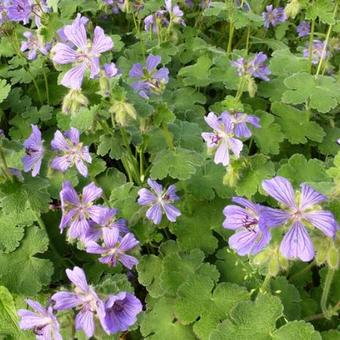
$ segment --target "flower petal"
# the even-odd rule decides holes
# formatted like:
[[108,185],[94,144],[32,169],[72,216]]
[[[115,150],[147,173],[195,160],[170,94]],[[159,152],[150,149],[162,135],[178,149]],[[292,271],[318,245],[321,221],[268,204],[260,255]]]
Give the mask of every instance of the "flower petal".
[[87,281],[86,276],[83,270],[79,267],[76,266],[72,269],[74,270],[66,269],[66,274],[71,282],[77,287],[83,291],[84,292],[88,292],[89,288]]
[[304,218],[314,226],[324,233],[326,236],[330,237],[334,237],[336,233],[337,229],[337,223],[333,214],[329,211],[321,210],[317,210],[319,211],[314,211],[306,213],[303,214],[303,218]]
[[224,140],[218,147],[215,154],[214,159],[215,164],[223,164],[221,165],[226,166],[229,164],[230,160],[229,150]]
[[265,180],[262,182],[262,186],[266,193],[277,200],[279,202],[291,208],[296,207],[295,198],[295,194],[292,186],[288,179],[285,178],[280,176],[277,176],[269,180]]
[[312,260],[314,256],[314,249],[313,244],[307,231],[302,223],[298,221],[296,221],[291,228],[284,237],[281,243],[280,248],[282,255],[288,259],[300,259],[305,262]]
[[146,217],[150,220],[153,221],[154,224],[160,224],[160,223],[162,219],[162,209],[160,204],[155,204],[148,209],[146,213]]
[[327,199],[327,197],[321,194],[308,185],[304,183],[300,185],[301,189],[301,192],[300,205],[299,205],[302,210],[308,209],[314,205],[316,205]]
[[83,188],[83,202],[85,203],[89,203],[94,201],[102,196],[103,190],[95,185],[93,182]]
[[104,31],[101,27],[97,26],[96,25],[94,32],[93,42],[92,49],[95,54],[99,55],[104,52],[111,50],[113,47],[113,42],[110,36],[105,35]]
[[72,68],[64,74],[63,79],[62,77],[61,84],[64,86],[69,88],[78,90],[81,89],[82,82],[84,77],[85,71],[87,67],[85,63],[82,63]]
[[167,219],[172,222],[176,222],[176,218],[181,215],[181,213],[178,208],[170,204],[163,204],[163,208],[165,212]]
[[76,62],[77,58],[77,53],[69,46],[63,43],[58,43],[53,47],[52,52],[52,60],[57,64],[70,64]]
[[81,310],[77,315],[75,319],[75,328],[78,330],[82,329],[88,338],[91,338],[94,334],[95,328],[94,317],[94,313],[91,311],[85,310]]

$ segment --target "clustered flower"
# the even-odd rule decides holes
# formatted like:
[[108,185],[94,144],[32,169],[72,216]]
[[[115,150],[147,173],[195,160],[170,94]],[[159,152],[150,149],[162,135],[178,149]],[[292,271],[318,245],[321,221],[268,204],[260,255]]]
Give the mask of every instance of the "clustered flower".
[[263,181],[262,186],[265,192],[277,201],[281,209],[262,206],[251,202],[243,198],[235,197],[232,201],[244,207],[233,205],[227,206],[224,210],[225,220],[223,226],[227,229],[235,230],[236,232],[229,240],[229,246],[241,255],[256,254],[269,244],[271,238],[270,233],[270,228],[282,226],[286,232],[281,242],[280,249],[281,254],[286,258],[291,260],[299,259],[305,262],[312,260],[314,256],[314,247],[308,232],[312,227],[319,229],[327,237],[334,238],[339,227],[332,212],[321,209],[320,203],[328,199],[305,183],[301,184],[299,192],[295,193],[292,185],[287,178],[277,176],[272,179]]
[[[56,131],[53,139],[51,142],[52,149],[61,154],[61,155],[54,158],[51,163],[51,168],[63,172],[72,167],[75,166],[81,175],[85,177],[87,176],[88,171],[85,163],[91,163],[92,159],[89,152],[88,147],[83,145],[80,141],[80,132],[75,128],[71,128],[70,130],[65,132],[64,135],[58,130]],[[43,158],[45,153],[41,132],[36,125],[32,125],[32,133],[24,143],[26,155],[22,159],[24,167],[24,171],[28,172],[32,170],[32,176],[34,177],[39,174]]]
[[159,10],[152,14],[151,14],[144,18],[144,23],[145,29],[148,33],[151,29],[153,33],[158,33],[162,27],[166,27],[173,23],[178,24],[185,26],[185,22],[183,18],[184,13],[177,4],[173,4],[171,0],[165,0],[165,9]]
[[247,124],[248,123],[256,127],[260,127],[260,122],[258,117],[241,113],[231,114],[228,112],[224,112],[218,117],[211,111],[204,119],[209,126],[213,129],[213,132],[206,132],[202,133],[202,137],[207,144],[208,150],[215,151],[214,162],[226,166],[230,163],[230,150],[238,159],[243,148],[243,144],[241,140],[237,139],[243,137],[248,138],[251,136],[251,132]]
[[302,21],[296,28],[297,34],[298,32],[298,37],[304,37],[309,36],[310,32],[310,23],[307,21]]
[[111,38],[105,34],[102,28],[98,26],[95,27],[92,41],[88,40],[86,30],[87,19],[78,14],[78,15],[71,25],[66,25],[62,30],[58,32],[60,37],[64,42],[58,42],[52,49],[52,59],[54,63],[62,65],[68,64],[72,64],[72,68],[65,73],[61,81],[62,85],[71,89],[80,90],[86,70],[90,72],[90,78],[93,79],[97,78],[100,72],[100,57],[102,53],[112,50],[113,46],[113,42]]
[[2,13],[1,17],[0,22],[6,20],[18,22],[22,22],[25,25],[29,23],[30,19],[33,18],[37,27],[41,27],[41,18],[43,14],[49,12],[49,8],[46,0],[5,0],[1,6],[0,9]]
[[262,52],[258,52],[260,53],[255,54],[254,58],[250,60],[246,60],[245,58],[241,57],[235,61],[232,61],[231,64],[237,71],[238,75],[241,77],[245,77],[247,76],[261,79],[265,81],[269,81],[269,76],[271,72],[266,64],[267,56]]
[[265,28],[269,28],[270,26],[274,27],[281,23],[285,22],[287,20],[287,16],[285,12],[284,8],[281,7],[273,8],[273,5],[270,5],[266,6],[266,11],[262,13],[262,16],[264,20],[264,26]]
[[161,61],[161,57],[159,56],[149,55],[146,60],[146,67],[139,63],[133,65],[129,73],[129,76],[137,80],[131,86],[140,96],[148,100],[152,92],[158,94],[163,90],[165,85],[168,81],[168,77],[169,71],[166,67],[157,68]]
[[[328,58],[329,54],[330,54],[327,48],[327,45],[325,48],[325,43],[319,40],[314,40],[312,45],[311,56],[311,61],[313,65],[318,64],[320,60],[324,60]],[[309,45],[307,45],[303,52],[304,57],[308,58],[310,57],[309,53],[310,53],[309,49]]]
[[103,3],[107,6],[109,7],[113,14],[118,14],[119,12],[124,10],[125,0],[103,0]]
[[136,322],[137,316],[142,310],[142,305],[139,299],[132,294],[127,292],[120,292],[115,295],[108,295],[105,300],[100,298],[93,287],[88,284],[84,271],[80,268],[76,266],[72,269],[66,269],[66,274],[74,287],[73,291],[60,291],[52,295],[51,300],[51,304],[45,308],[40,303],[30,300],[26,300],[27,304],[33,309],[33,311],[22,309],[17,312],[21,319],[19,325],[21,329],[29,330],[30,328],[35,334],[37,339],[63,340],[60,331],[60,326],[56,316],[56,312],[65,310],[76,309],[77,313],[75,320],[75,329],[84,331],[85,335],[90,338],[95,334],[95,320],[97,319],[103,330],[108,334],[113,334],[125,331]]
[[47,55],[51,47],[51,44],[43,42],[41,36],[40,36],[36,33],[35,33],[27,31],[23,33],[23,35],[26,39],[26,41],[23,41],[21,45],[21,49],[19,49],[23,52],[27,52],[27,59],[29,60],[33,60],[37,58],[39,52],[43,55]]

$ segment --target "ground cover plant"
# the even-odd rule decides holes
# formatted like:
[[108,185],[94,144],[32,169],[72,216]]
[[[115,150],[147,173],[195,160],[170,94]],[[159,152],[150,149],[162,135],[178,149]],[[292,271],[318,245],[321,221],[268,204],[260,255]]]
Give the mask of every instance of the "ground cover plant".
[[0,0],[0,339],[49,339],[266,340],[340,340],[339,316],[340,304],[339,241],[340,195],[340,37],[340,14],[338,0],[243,1],[167,0]]

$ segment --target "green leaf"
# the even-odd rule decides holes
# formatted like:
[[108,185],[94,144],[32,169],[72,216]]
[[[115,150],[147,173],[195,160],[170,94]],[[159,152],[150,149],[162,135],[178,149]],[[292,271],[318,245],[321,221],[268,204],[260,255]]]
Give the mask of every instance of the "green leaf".
[[280,298],[282,303],[284,307],[284,315],[287,320],[295,320],[300,318],[301,310],[301,298],[298,290],[294,285],[289,283],[285,277],[281,276],[274,279],[271,282],[272,293],[276,295]]
[[310,20],[314,20],[318,17],[323,23],[332,25],[335,23],[333,11],[334,11],[334,1],[330,0],[317,0],[312,2],[311,2],[307,8],[306,15],[306,19]]
[[226,198],[232,196],[232,190],[226,186],[222,184],[225,173],[225,169],[222,167],[217,165],[211,161],[209,161],[200,168],[197,171],[186,183],[186,190],[193,194],[196,199],[209,200],[213,200],[217,194],[221,198]]
[[0,284],[5,285],[11,292],[26,295],[35,295],[45,286],[49,284],[53,271],[53,265],[49,260],[36,257],[35,255],[43,253],[48,249],[48,238],[45,232],[36,227],[32,227],[27,230],[27,233],[19,248],[9,254],[0,254],[0,267],[1,269]]
[[99,142],[97,150],[97,154],[101,156],[106,156],[104,155],[109,154],[110,158],[115,159],[120,159],[122,155],[124,150],[122,146],[123,144],[121,137],[117,132],[113,136],[103,135],[102,134],[99,138]]
[[196,64],[188,66],[182,67],[178,73],[178,76],[183,78],[183,81],[186,86],[206,86],[211,83],[210,70],[212,63],[211,59],[207,54],[198,58]]
[[209,277],[196,277],[191,280],[181,285],[178,290],[178,298],[176,303],[175,314],[182,323],[188,324],[198,320],[193,327],[195,333],[199,339],[209,339],[209,334],[221,321],[226,319],[229,313],[239,302],[249,300],[249,293],[245,288],[231,283],[221,283],[212,291],[214,284]]
[[195,173],[198,166],[202,165],[203,161],[203,157],[199,154],[194,151],[178,148],[174,150],[170,150],[166,152],[162,151],[158,153],[153,161],[153,164],[150,173],[152,178],[158,179],[162,179],[169,175],[170,177],[175,178],[182,180],[188,179]]
[[24,236],[24,227],[32,225],[36,218],[31,210],[27,209],[18,214],[14,212],[5,214],[3,213],[0,214],[0,252],[7,253],[14,251],[19,245],[21,240]]
[[223,321],[210,335],[210,340],[237,340],[235,339],[244,340],[268,340],[272,339],[271,334],[275,329],[275,325],[278,318],[282,315],[283,307],[278,298],[268,294],[264,295],[259,294],[254,302],[252,301],[247,301],[239,303],[230,313],[230,320]]
[[320,333],[314,330],[313,325],[300,320],[301,321],[296,321],[290,322],[283,326],[279,329],[274,332],[272,339],[275,340],[285,340],[289,339],[300,340],[322,340]]
[[94,105],[89,108],[82,108],[77,112],[71,116],[71,126],[76,128],[80,130],[81,131],[89,130],[92,128],[98,108],[98,105]]
[[14,339],[19,337],[20,331],[18,327],[18,323],[19,319],[17,313],[14,301],[12,296],[6,287],[0,285],[0,335],[11,335]]
[[339,150],[339,146],[337,143],[337,139],[339,138],[340,134],[340,128],[334,127],[327,127],[323,130],[325,130],[325,136],[321,144],[318,144],[318,148],[320,152],[324,155],[336,155]]
[[261,154],[256,154],[258,155],[253,156],[248,159],[246,164],[246,168],[239,174],[240,178],[237,183],[235,191],[240,196],[245,196],[250,198],[257,192],[260,187],[263,180],[269,178],[273,176],[275,172],[274,165],[266,156]]
[[138,280],[141,284],[147,288],[148,292],[151,297],[156,298],[163,296],[163,290],[161,286],[160,287],[160,282],[159,277],[162,270],[162,262],[161,258],[154,255],[144,255],[140,260],[136,268],[138,273]]
[[7,84],[6,80],[2,79],[0,81],[0,103],[2,103],[7,97],[11,89],[11,86],[8,84]]
[[308,72],[309,63],[307,58],[296,56],[295,54],[291,53],[289,49],[278,50],[274,51],[270,60],[270,69],[273,75],[278,76],[286,76],[286,77],[299,72]]
[[331,330],[325,331],[321,333],[322,337],[322,340],[339,340],[340,338],[340,331],[333,329]]
[[191,201],[190,211],[184,213],[175,223],[170,225],[170,229],[177,237],[177,241],[180,248],[184,250],[188,250],[198,248],[209,254],[213,253],[217,247],[217,240],[213,235],[212,230],[215,229],[219,230],[221,227],[223,219],[223,215],[221,213],[224,205],[225,205],[223,201],[216,200],[211,202],[203,202]]
[[263,111],[256,111],[256,115],[260,118],[261,129],[253,129],[253,134],[256,145],[257,145],[262,153],[267,154],[275,154],[273,155],[279,154],[280,150],[280,144],[284,139],[284,134],[282,133],[280,125],[275,122],[274,116]]
[[313,159],[307,160],[303,155],[299,154],[294,154],[288,161],[286,164],[281,165],[278,171],[278,175],[285,177],[291,180],[293,184],[297,185],[297,186],[304,182],[310,184],[326,182],[330,182],[330,179],[326,172],[323,162],[317,159]]
[[160,340],[158,339],[167,340],[181,339],[190,340],[197,340],[190,326],[183,325],[175,319],[174,314],[174,310],[176,303],[174,299],[164,297],[152,302],[154,304],[148,303],[147,310],[142,319],[141,324],[141,333],[144,339],[153,340]]
[[310,107],[324,113],[328,112],[332,109],[335,108],[340,98],[339,91],[340,93],[340,84],[333,78],[329,76],[319,76],[316,78],[312,75],[308,73],[297,73],[285,79],[284,84],[289,90],[285,91],[282,96],[282,102],[289,104],[303,104],[308,102]]
[[322,128],[316,123],[310,120],[310,113],[306,111],[302,111],[295,108],[289,105],[277,102],[272,104],[271,111],[277,116],[277,120],[280,125],[285,136],[291,144],[303,144],[307,143],[308,139],[318,142],[321,142],[325,134]]
[[203,150],[203,145],[201,135],[202,131],[198,124],[185,121],[178,120],[174,123],[169,125],[169,130],[173,133],[175,141],[176,146],[200,152]]
[[198,249],[194,249],[189,252],[177,252],[168,251],[166,255],[163,259],[163,268],[160,277],[160,284],[166,295],[176,296],[179,287],[186,282],[190,282],[196,278],[200,278],[208,275],[211,281],[215,282],[219,279],[219,274],[215,266],[203,262],[204,258],[204,253]]

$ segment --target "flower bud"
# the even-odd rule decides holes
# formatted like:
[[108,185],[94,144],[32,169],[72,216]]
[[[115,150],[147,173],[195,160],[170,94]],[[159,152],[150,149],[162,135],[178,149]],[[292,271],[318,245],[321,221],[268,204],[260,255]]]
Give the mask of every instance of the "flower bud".
[[133,105],[124,101],[120,100],[114,100],[110,108],[110,112],[114,114],[115,114],[115,118],[116,122],[122,126],[127,126],[128,123],[130,119],[134,119],[134,121],[137,117],[137,113]]
[[257,86],[255,82],[254,78],[250,77],[248,78],[247,79],[247,90],[249,94],[250,97],[254,97],[256,93],[257,89]]
[[334,243],[333,243],[331,247],[328,249],[327,258],[327,263],[331,269],[337,270],[339,266],[339,251],[336,247]]
[[68,94],[64,97],[62,105],[62,112],[66,114],[73,114],[77,112],[83,107],[87,107],[89,103],[87,97],[82,94],[81,90],[77,90],[71,89]]
[[295,17],[299,12],[301,8],[301,6],[299,2],[299,0],[292,0],[286,5],[285,10],[285,12],[287,16],[287,18],[292,17],[290,18],[295,18]]

